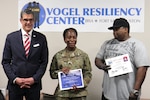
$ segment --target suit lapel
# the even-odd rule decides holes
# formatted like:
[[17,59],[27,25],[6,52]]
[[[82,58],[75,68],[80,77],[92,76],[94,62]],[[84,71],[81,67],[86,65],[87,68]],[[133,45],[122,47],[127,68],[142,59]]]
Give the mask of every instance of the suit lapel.
[[16,43],[18,43],[18,46],[20,50],[19,50],[22,55],[23,53],[25,57],[25,51],[22,37],[22,33],[20,29],[17,34],[15,35],[17,35],[15,41],[16,39]]

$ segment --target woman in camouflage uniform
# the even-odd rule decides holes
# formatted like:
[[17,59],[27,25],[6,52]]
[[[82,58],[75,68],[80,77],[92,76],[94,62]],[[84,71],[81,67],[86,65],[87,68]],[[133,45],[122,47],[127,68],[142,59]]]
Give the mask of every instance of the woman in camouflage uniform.
[[75,86],[71,87],[73,88],[69,90],[60,90],[59,85],[57,87],[55,92],[56,98],[58,100],[86,100],[87,92],[86,88],[90,82],[92,77],[91,70],[92,72],[91,64],[88,56],[85,52],[81,50],[76,47],[77,40],[77,36],[78,34],[76,29],[72,28],[68,28],[63,31],[64,42],[65,42],[67,46],[62,50],[56,53],[53,58],[50,67],[50,75],[52,79],[58,79],[58,72],[61,71],[66,74],[71,70],[78,69],[82,69],[84,83],[84,87],[82,88],[78,88]]

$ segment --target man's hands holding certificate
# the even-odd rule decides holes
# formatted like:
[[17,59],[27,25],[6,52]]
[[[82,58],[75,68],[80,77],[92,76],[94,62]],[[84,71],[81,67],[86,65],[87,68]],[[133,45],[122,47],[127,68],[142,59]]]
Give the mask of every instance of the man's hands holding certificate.
[[109,72],[107,71],[111,69],[110,65],[106,65],[105,61],[98,58],[96,58],[95,61],[96,66],[100,69],[105,70],[103,71],[107,72]]
[[110,65],[101,64],[100,69],[105,70],[103,71],[109,72],[107,71],[111,69]]

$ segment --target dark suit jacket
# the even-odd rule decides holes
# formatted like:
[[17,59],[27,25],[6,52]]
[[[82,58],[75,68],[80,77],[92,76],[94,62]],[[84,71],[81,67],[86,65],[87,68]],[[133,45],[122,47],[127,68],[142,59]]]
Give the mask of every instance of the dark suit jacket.
[[35,82],[36,83],[31,86],[31,90],[33,88],[42,89],[41,83],[41,79],[44,74],[45,73],[48,61],[48,52],[47,41],[45,35],[35,31],[32,32],[30,49],[28,58],[26,58],[25,53],[24,47],[23,43],[21,30],[18,30],[7,35],[3,53],[2,64],[5,72],[8,78],[8,83],[7,88],[10,90],[14,88],[15,89],[19,88],[19,86],[13,83],[14,79],[17,77],[25,78],[32,77],[34,78]]

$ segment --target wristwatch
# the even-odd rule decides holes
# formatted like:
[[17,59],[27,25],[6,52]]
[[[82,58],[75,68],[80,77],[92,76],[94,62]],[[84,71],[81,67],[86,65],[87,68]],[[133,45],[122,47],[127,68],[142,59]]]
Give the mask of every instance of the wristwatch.
[[139,96],[139,90],[135,90],[135,89],[132,91],[135,96]]

